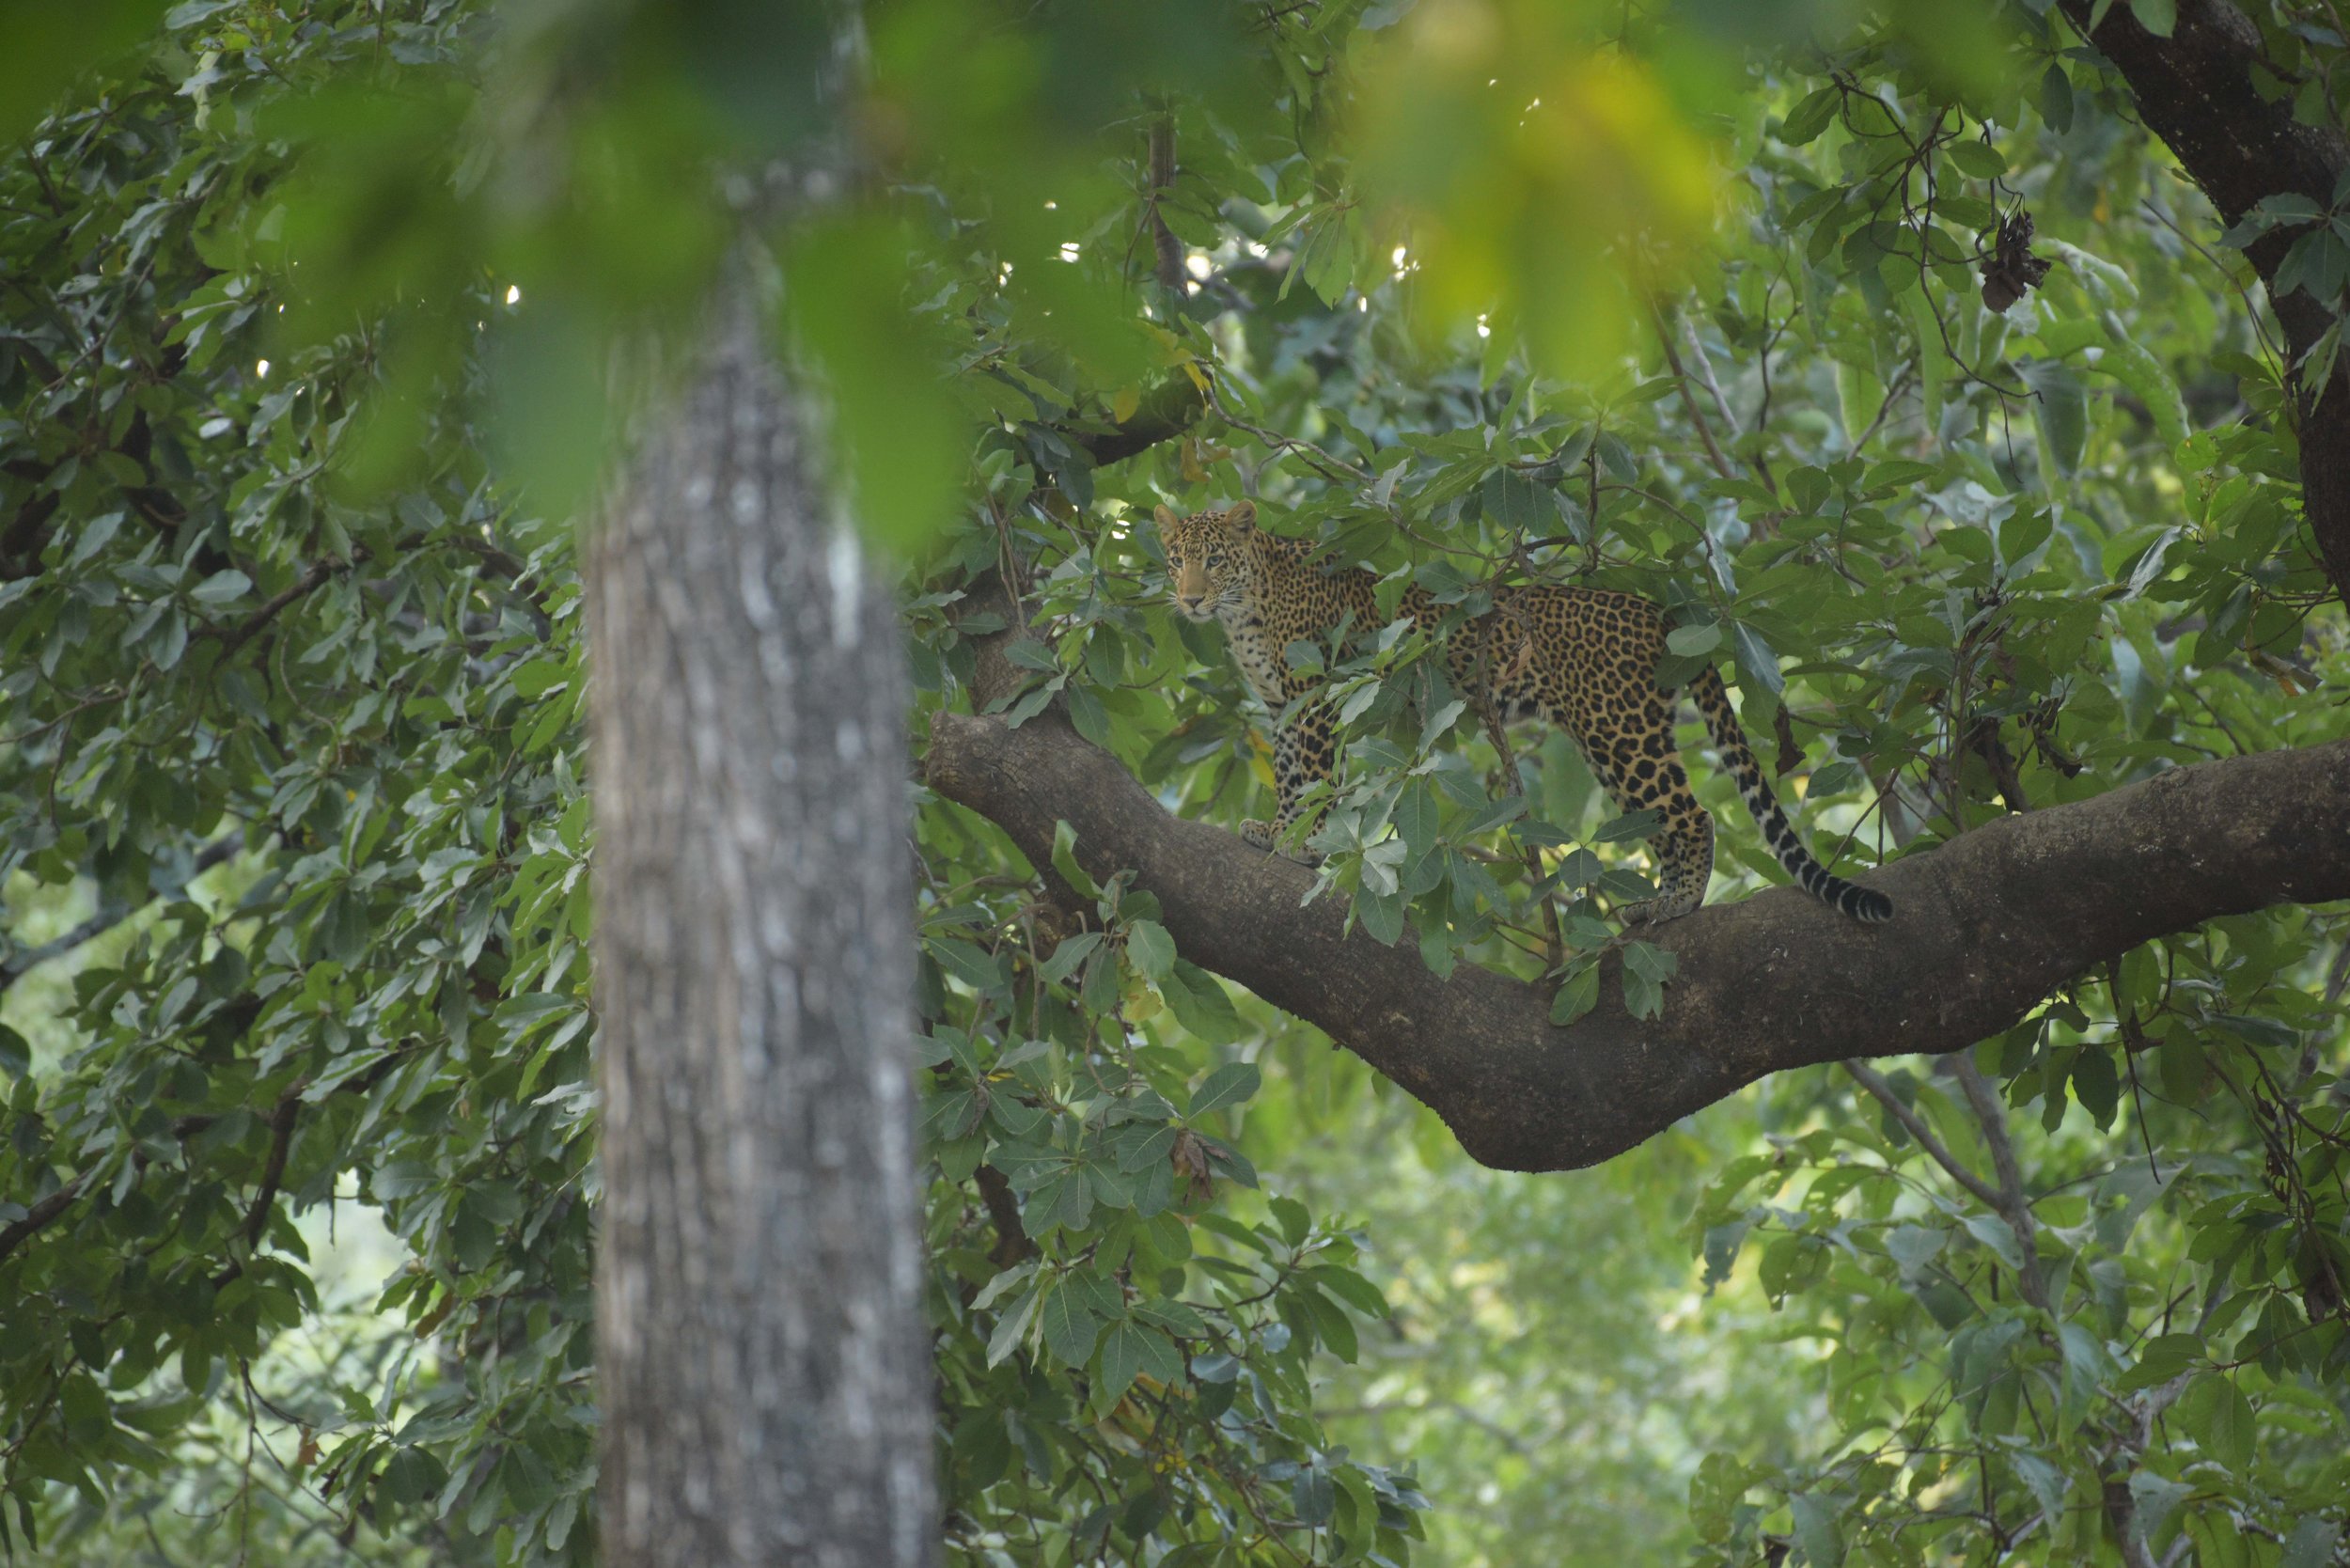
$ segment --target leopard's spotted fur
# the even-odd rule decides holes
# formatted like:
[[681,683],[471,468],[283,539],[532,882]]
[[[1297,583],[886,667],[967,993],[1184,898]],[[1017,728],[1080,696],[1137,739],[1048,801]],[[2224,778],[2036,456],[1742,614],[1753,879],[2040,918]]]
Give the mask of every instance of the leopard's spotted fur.
[[[1671,919],[1702,902],[1713,862],[1713,823],[1692,791],[1673,743],[1676,698],[1653,682],[1666,632],[1657,607],[1634,594],[1536,584],[1499,592],[1495,610],[1455,633],[1446,646],[1446,677],[1459,693],[1485,699],[1504,721],[1540,714],[1569,732],[1608,795],[1624,810],[1654,809],[1663,823],[1651,844],[1661,870],[1659,897],[1624,911],[1631,921]],[[1278,850],[1300,815],[1302,793],[1333,772],[1338,724],[1328,704],[1310,700],[1323,677],[1289,667],[1283,652],[1292,641],[1319,642],[1344,619],[1368,631],[1383,623],[1368,570],[1325,571],[1309,562],[1310,545],[1258,529],[1253,504],[1181,518],[1164,506],[1156,509],[1175,606],[1191,619],[1221,621],[1237,663],[1267,708],[1277,715],[1301,698],[1308,698],[1273,737],[1278,820],[1243,823],[1242,836],[1260,848]],[[1891,917],[1889,899],[1831,874],[1810,855],[1789,824],[1747,743],[1719,674],[1709,666],[1688,687],[1716,745],[1781,865],[1809,891],[1853,918],[1874,923]],[[1414,587],[1401,599],[1400,614],[1433,626],[1444,612],[1425,591]],[[1312,851],[1281,851],[1313,862]]]

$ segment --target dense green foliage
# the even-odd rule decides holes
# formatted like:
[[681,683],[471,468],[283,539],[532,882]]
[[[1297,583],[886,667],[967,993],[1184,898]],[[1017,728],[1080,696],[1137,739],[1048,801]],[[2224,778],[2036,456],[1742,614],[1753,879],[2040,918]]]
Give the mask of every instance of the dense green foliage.
[[[2038,4],[1898,7],[1859,23],[1714,5],[871,6],[851,66],[791,7],[518,8],[501,31],[470,4],[195,0],[79,81],[0,163],[0,865],[8,871],[8,1029],[0,1033],[0,1530],[63,1561],[588,1561],[593,1550],[588,1282],[595,1189],[574,511],[662,330],[689,315],[738,225],[774,239],[791,343],[825,378],[859,511],[901,557],[923,722],[961,706],[1001,580],[1034,632],[1013,720],[1054,699],[1185,816],[1270,816],[1263,729],[1215,635],[1167,613],[1150,508],[1256,495],[1269,525],[1476,614],[1496,584],[1540,578],[1638,589],[1672,608],[1676,669],[1719,660],[1823,859],[1860,867],[2188,761],[2339,735],[2350,637],[2311,556],[2257,285],[2095,56]],[[1593,1173],[1526,1179],[1475,1170],[1426,1114],[1316,1036],[1190,964],[1123,878],[1060,912],[994,827],[927,795],[916,801],[947,1538],[955,1562],[1752,1561],[2119,1562],[2118,1529],[2211,1568],[2335,1561],[2350,1466],[2343,915],[2279,908],[2152,943],[1972,1053],[1995,1097],[1976,1105],[1951,1064],[1778,1078]],[[1496,737],[1437,682],[1425,638],[1385,633],[1364,647],[1292,648],[1340,681],[1352,745],[1324,828],[1328,889],[1404,962],[1559,971],[1561,1019],[1591,1007],[1607,910],[1642,894],[1637,846],[1559,737]],[[2304,118],[2342,119],[2342,39],[2287,0],[2254,8]],[[319,1297],[327,1212],[379,1215],[401,1261],[360,1312]],[[2004,315],[1982,307],[1975,258],[2019,204],[2055,269]],[[1724,830],[1716,901],[1781,878],[1719,776],[1698,778]],[[2262,221],[2306,224],[2303,286],[2338,306],[2350,264],[2344,223],[2281,207]],[[848,190],[812,214],[716,175],[782,158]],[[1665,1005],[1666,955],[1636,945],[1634,1008]],[[1969,1190],[1888,1107],[1898,1104],[2002,1202]],[[1154,126],[1178,171],[1152,184]]]

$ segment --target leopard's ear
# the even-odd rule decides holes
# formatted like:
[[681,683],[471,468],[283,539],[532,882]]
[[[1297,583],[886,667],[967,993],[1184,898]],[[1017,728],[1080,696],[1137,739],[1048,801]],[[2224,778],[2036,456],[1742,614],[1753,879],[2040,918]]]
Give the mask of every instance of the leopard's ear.
[[1164,541],[1172,541],[1180,527],[1182,520],[1170,508],[1162,503],[1154,508],[1154,517]]
[[1225,522],[1238,536],[1246,537],[1254,528],[1257,515],[1254,502],[1243,499],[1225,512]]

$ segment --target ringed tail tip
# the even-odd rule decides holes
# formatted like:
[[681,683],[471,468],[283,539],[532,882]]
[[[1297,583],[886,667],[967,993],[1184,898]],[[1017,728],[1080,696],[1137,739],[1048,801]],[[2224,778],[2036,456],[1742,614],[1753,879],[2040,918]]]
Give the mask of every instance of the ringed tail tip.
[[1889,921],[1895,910],[1889,897],[1873,890],[1848,885],[1838,902],[1841,913],[1864,923],[1875,924]]

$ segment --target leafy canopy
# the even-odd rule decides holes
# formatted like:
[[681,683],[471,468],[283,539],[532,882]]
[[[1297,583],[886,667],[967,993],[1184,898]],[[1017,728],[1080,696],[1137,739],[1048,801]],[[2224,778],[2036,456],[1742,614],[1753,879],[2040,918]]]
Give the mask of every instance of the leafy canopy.
[[[1672,680],[1720,662],[1823,856],[1858,867],[2189,760],[2338,734],[2344,624],[2311,561],[2278,366],[2247,269],[2098,59],[2044,4],[1895,6],[1857,23],[1798,8],[1499,4],[873,6],[845,55],[800,7],[551,8],[198,1],[43,39],[0,180],[0,777],[8,936],[0,1301],[0,1531],[59,1560],[588,1561],[594,1546],[588,1300],[595,1197],[574,513],[744,227],[778,259],[780,341],[822,382],[858,515],[903,561],[916,713],[969,705],[976,645],[1023,621],[1009,723],[1054,701],[1186,816],[1269,815],[1264,729],[1214,635],[1166,613],[1150,508],[1256,495],[1270,525],[1475,615],[1499,584],[1537,578],[1636,589],[1669,607]],[[1407,1101],[1176,951],[1149,894],[1118,878],[1060,911],[994,827],[932,798],[917,801],[931,1241],[949,1550],[956,1561],[1357,1562],[1518,1561],[1570,1550],[1724,1562],[2120,1561],[2319,1564],[2336,1548],[2344,1487],[2342,915],[2275,909],[2149,945],[1973,1053],[1988,1095],[1948,1069],[1789,1075],[1595,1174],[1534,1183],[1475,1172]],[[1591,1006],[1606,911],[1642,894],[1637,823],[1609,818],[1562,738],[1495,735],[1436,676],[1426,638],[1394,629],[1289,655],[1332,672],[1351,744],[1322,827],[1327,887],[1404,962],[1556,972],[1563,1019]],[[2303,117],[2339,114],[2342,39],[2286,7],[2253,8]],[[2004,313],[1982,306],[1978,262],[2019,205],[2053,270]],[[2350,261],[2338,217],[2277,206],[2258,223],[2301,225],[2299,286],[2338,309]],[[1722,779],[1698,770],[1726,835],[1717,900],[1779,878]],[[362,1215],[385,1228],[358,1311],[321,1290]],[[1628,1004],[1662,1005],[1667,955],[1633,947]]]

